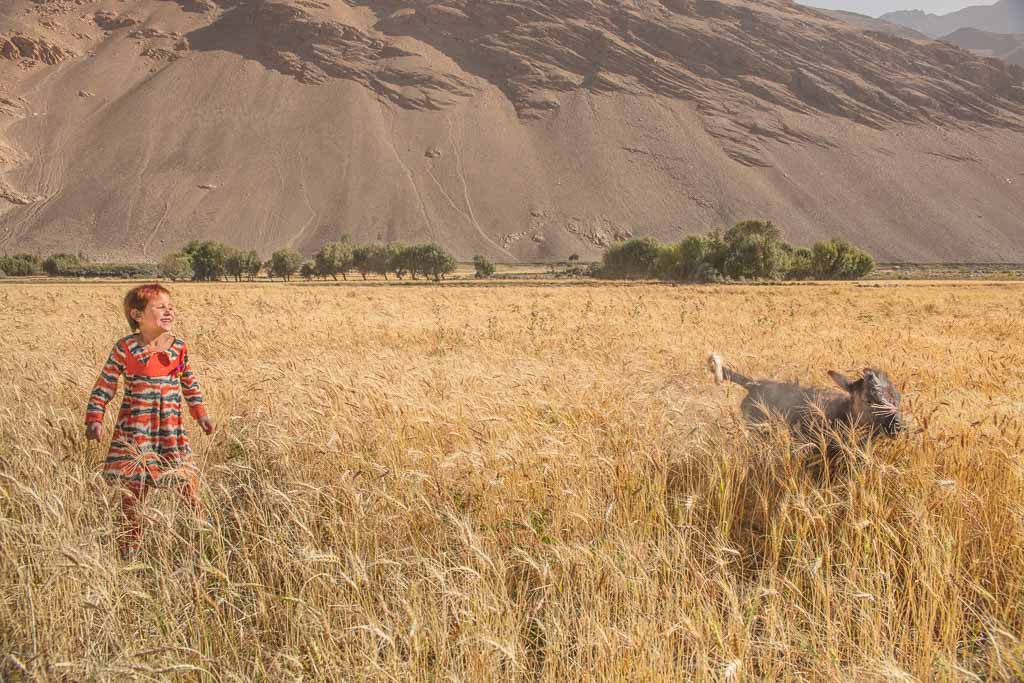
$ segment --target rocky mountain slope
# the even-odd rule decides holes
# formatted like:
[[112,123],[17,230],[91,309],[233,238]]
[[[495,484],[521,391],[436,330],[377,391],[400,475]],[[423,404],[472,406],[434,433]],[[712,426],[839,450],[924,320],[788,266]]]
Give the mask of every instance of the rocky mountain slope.
[[933,14],[918,10],[890,12],[881,16],[881,20],[907,27],[934,38],[947,35],[961,28],[973,28],[996,33],[1017,33],[1024,32],[1024,0],[1001,0],[990,5],[973,5],[958,11],[942,15]]
[[783,0],[523,0],[8,0],[0,13],[0,227],[0,251],[78,249],[106,258],[153,258],[197,237],[213,237],[265,252],[286,244],[308,251],[343,233],[370,240],[438,240],[464,258],[480,252],[504,260],[596,255],[608,242],[638,233],[670,240],[751,217],[769,217],[783,225],[788,239],[801,243],[841,233],[887,260],[1024,260],[1024,69],[973,56],[953,46],[866,31]]
[[969,28],[956,30],[948,36],[944,36],[941,40],[983,56],[996,57],[1013,65],[1024,66],[1024,33],[1008,34],[992,33]]

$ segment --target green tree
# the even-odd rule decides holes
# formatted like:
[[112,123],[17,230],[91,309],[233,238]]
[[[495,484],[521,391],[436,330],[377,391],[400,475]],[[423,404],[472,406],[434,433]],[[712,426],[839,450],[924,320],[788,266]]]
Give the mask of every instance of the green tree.
[[372,272],[382,276],[387,280],[388,276],[391,271],[391,264],[395,251],[395,245],[391,243],[380,245],[372,245],[371,250],[369,264]]
[[240,282],[247,271],[244,259],[245,254],[241,251],[232,247],[225,247],[224,272],[229,276]]
[[318,273],[322,278],[330,277],[336,281],[338,273],[342,275],[343,279],[347,279],[346,273],[352,266],[352,246],[347,237],[341,240],[326,244],[316,253],[314,260]]
[[227,247],[222,243],[210,240],[196,240],[191,242],[184,248],[183,253],[189,256],[193,271],[193,279],[200,281],[214,281],[222,278],[226,275],[225,266],[227,255]]
[[298,251],[288,248],[284,248],[274,252],[266,265],[268,272],[271,277],[279,277],[285,281],[289,281],[294,274],[301,268],[303,261],[303,257]]
[[485,257],[481,255],[473,257],[473,262],[476,278],[491,278],[495,273],[496,269],[493,263]]
[[191,280],[194,275],[190,258],[187,254],[181,253],[173,253],[165,256],[158,264],[158,270],[160,277],[174,281]]
[[367,280],[367,276],[373,269],[371,262],[373,250],[370,245],[361,245],[356,247],[352,251],[352,262],[353,266],[360,274],[363,280]]
[[721,252],[724,245],[716,234],[706,236],[687,236],[680,244],[679,260],[682,278],[690,280],[697,280],[702,279],[701,274],[706,274],[709,268],[719,270],[715,263],[721,260]]
[[437,281],[442,280],[445,275],[455,271],[457,263],[454,257],[442,247],[435,243],[413,246],[413,262],[416,268],[410,272],[418,272]]
[[318,276],[315,261],[309,260],[302,263],[299,272],[300,276],[309,282]]
[[249,250],[240,254],[242,274],[250,281],[258,277],[262,269],[263,264],[258,254],[255,250]]
[[771,221],[747,220],[736,224],[725,233],[724,240],[727,252],[722,269],[723,273],[730,277],[765,278],[778,278],[787,271],[788,258],[781,236],[781,232]]
[[391,254],[390,261],[390,269],[400,281],[406,274],[410,273],[410,266],[411,252],[410,247],[400,243],[390,243],[388,246]]

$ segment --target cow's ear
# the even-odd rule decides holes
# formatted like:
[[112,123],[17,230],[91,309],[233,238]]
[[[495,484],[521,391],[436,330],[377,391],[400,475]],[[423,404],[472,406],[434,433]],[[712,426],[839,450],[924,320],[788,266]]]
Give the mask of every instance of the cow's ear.
[[828,373],[832,379],[839,387],[845,391],[851,392],[852,384],[848,378],[843,374],[833,370],[829,370]]

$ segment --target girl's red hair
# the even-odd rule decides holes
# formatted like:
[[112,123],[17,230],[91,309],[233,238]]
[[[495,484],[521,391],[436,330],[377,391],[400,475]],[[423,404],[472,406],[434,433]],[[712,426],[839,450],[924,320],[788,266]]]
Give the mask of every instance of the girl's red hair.
[[157,283],[136,286],[127,292],[124,298],[123,304],[125,317],[129,325],[132,330],[137,330],[139,326],[137,322],[132,318],[131,313],[134,310],[143,311],[150,300],[162,294],[170,296],[169,290]]

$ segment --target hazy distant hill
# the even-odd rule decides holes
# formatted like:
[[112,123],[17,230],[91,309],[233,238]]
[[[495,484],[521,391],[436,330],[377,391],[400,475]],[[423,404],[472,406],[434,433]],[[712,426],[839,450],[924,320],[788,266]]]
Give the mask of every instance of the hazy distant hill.
[[818,9],[822,12],[838,20],[842,21],[858,28],[886,33],[910,40],[928,40],[929,36],[909,27],[857,13],[837,10]]
[[940,39],[981,55],[997,57],[1009,63],[1024,66],[1024,33],[1012,34],[1004,34],[992,33],[969,28],[964,28]]
[[943,15],[930,14],[919,10],[893,12],[882,15],[880,19],[916,30],[933,38],[947,35],[961,28],[973,28],[996,33],[1024,33],[1024,0],[1001,0],[992,5],[971,6],[955,12]]

